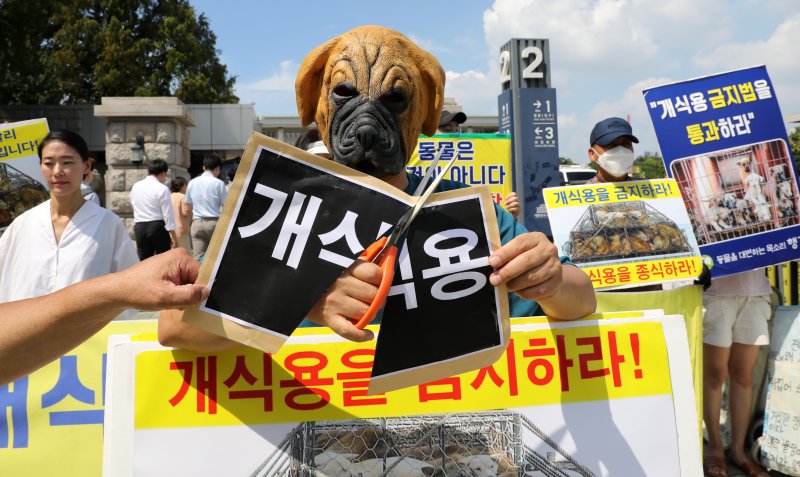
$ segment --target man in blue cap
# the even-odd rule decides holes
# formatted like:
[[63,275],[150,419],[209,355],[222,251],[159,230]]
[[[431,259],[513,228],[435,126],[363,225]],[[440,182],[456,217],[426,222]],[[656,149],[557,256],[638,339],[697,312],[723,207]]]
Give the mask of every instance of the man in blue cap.
[[590,138],[590,147],[588,151],[589,159],[598,166],[596,176],[585,183],[589,184],[632,180],[629,173],[633,165],[634,160],[633,143],[639,143],[638,139],[633,135],[631,125],[623,118],[611,117],[598,122],[591,131]]

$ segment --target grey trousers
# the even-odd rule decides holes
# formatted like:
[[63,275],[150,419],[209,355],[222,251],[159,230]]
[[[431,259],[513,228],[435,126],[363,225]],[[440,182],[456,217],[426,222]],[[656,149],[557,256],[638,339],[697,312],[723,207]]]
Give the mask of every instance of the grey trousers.
[[196,219],[192,221],[191,226],[192,255],[195,260],[199,260],[203,256],[207,249],[217,223],[217,219],[207,219]]

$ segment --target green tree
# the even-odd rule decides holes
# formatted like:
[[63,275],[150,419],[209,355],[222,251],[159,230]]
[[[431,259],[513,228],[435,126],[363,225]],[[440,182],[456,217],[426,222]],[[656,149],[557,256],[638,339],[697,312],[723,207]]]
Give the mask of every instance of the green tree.
[[574,162],[569,158],[563,157],[559,157],[559,164],[562,165],[574,165]]
[[800,127],[796,127],[789,135],[789,139],[791,151],[795,162],[796,170],[800,171]]
[[641,175],[648,179],[654,179],[665,178],[666,174],[663,159],[658,152],[652,152],[646,151],[634,160],[634,167],[638,167]]
[[[176,96],[186,103],[236,103],[238,99],[233,92],[235,78],[228,75],[227,68],[219,62],[216,38],[204,15],[197,16],[187,0],[6,0],[6,3],[42,3],[39,16],[46,19],[52,30],[38,46],[42,72],[55,83],[59,103],[81,103],[98,104],[102,96]],[[9,15],[9,21],[24,22],[24,18],[14,18]]]
[[0,0],[0,104],[39,104],[58,103],[61,99],[56,78],[48,72],[48,55],[44,46],[56,31],[56,26],[51,23],[48,12],[54,11],[58,4],[58,0]]

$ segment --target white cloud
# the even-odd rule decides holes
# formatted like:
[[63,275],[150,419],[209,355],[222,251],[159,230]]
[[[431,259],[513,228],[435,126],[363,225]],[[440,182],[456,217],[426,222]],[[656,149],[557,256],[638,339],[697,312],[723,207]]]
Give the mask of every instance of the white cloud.
[[299,64],[293,61],[286,60],[280,63],[276,72],[265,78],[253,82],[237,84],[235,89],[241,103],[254,103],[257,115],[297,115],[295,96],[295,90],[294,86]]
[[299,68],[299,64],[290,60],[285,60],[280,63],[278,72],[274,73],[268,77],[254,82],[244,83],[237,85],[237,94],[254,91],[294,91],[294,85],[296,76]]
[[453,50],[443,45],[438,44],[431,40],[420,37],[414,34],[409,34],[408,37],[411,40],[421,48],[433,54],[438,53],[449,53]]

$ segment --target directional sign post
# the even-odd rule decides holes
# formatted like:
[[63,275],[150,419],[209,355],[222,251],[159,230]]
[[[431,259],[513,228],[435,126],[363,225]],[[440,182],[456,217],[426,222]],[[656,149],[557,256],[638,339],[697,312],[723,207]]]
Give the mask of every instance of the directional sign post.
[[560,185],[558,169],[558,144],[556,94],[555,89],[550,88],[549,44],[547,39],[512,39],[500,49],[502,93],[498,96],[499,132],[511,134],[512,142],[512,161],[514,176],[514,189],[520,197],[522,221],[528,230],[539,231],[551,236],[542,189],[546,187]]

